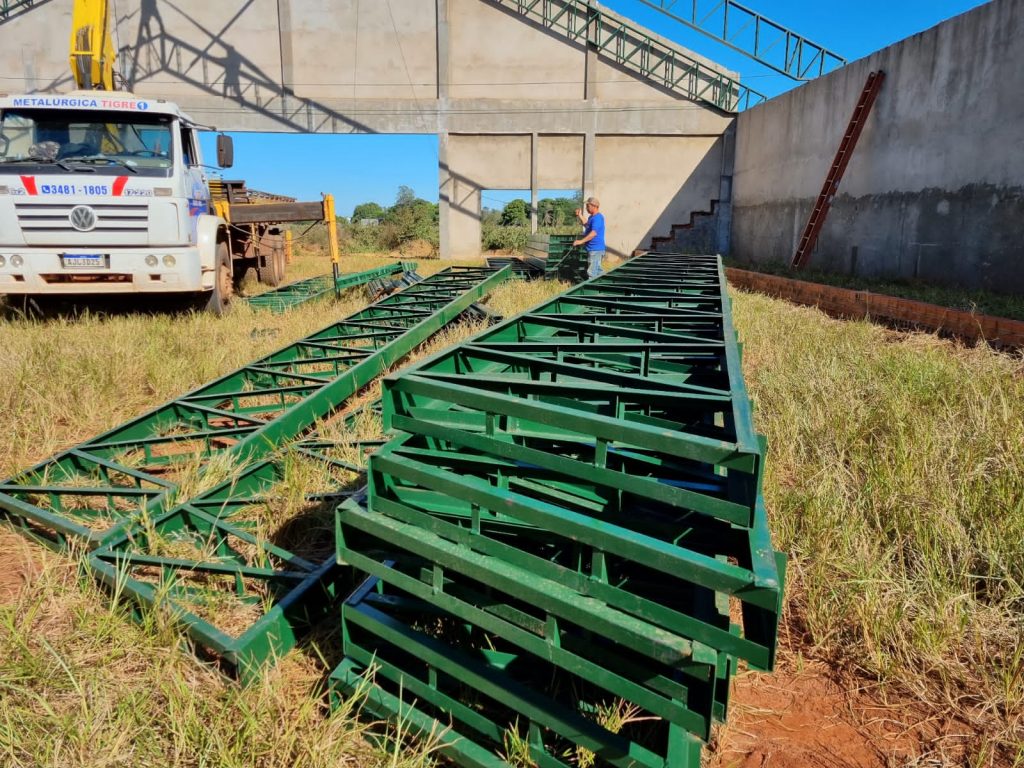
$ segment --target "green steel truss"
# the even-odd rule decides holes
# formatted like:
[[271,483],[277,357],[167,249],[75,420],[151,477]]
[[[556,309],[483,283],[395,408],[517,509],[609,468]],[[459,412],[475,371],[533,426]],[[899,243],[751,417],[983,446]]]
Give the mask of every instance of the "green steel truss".
[[[726,717],[729,679],[739,659],[760,670],[773,667],[784,580],[784,557],[772,549],[760,488],[765,446],[753,427],[722,265],[717,257],[652,254],[633,261],[386,379],[381,410],[394,437],[370,456],[365,505],[350,497],[336,511],[338,559],[370,579],[343,607],[345,661],[332,677],[336,695],[348,695],[361,685],[360,676],[377,670],[369,706],[378,717],[403,717],[424,733],[453,721],[447,753],[465,765],[495,764],[495,753],[509,748],[507,730],[516,728],[537,764],[560,765],[573,750],[590,749],[604,765],[696,766],[713,720]],[[657,723],[613,734],[593,722],[596,713],[624,700]]]
[[34,5],[41,4],[40,0],[0,0],[0,22],[5,21],[11,16],[17,12],[26,10]]
[[0,510],[24,532],[58,547],[70,538],[85,541],[90,548],[115,537],[143,512],[155,515],[174,505],[180,478],[214,470],[226,474],[250,460],[259,459],[306,432],[355,393],[504,280],[510,271],[465,267],[451,267],[400,292],[391,295],[350,316],[67,451],[53,457],[0,484]]
[[329,274],[294,282],[271,291],[247,298],[246,302],[255,309],[267,309],[278,314],[306,302],[328,298],[350,288],[378,281],[383,281],[396,275],[401,275],[403,280],[417,269],[417,264],[410,262],[396,262],[391,264],[361,272],[342,274],[335,280]]
[[[286,452],[251,464],[206,492],[150,520],[140,522],[93,551],[88,560],[92,573],[118,595],[145,606],[161,605],[198,648],[213,655],[244,682],[253,681],[294,646],[303,631],[337,614],[338,598],[352,589],[350,574],[337,565],[333,526],[334,506],[364,484],[364,454],[380,444],[380,440],[342,441],[321,435],[320,428],[289,446]],[[337,414],[338,434],[349,435],[362,418],[380,418],[379,399],[362,407]]]
[[631,26],[584,0],[489,0],[495,4],[538,24],[577,43],[587,43],[619,65],[633,71],[658,86],[680,94],[690,100],[702,102],[727,112],[737,112],[765,101],[767,97],[686,54],[683,50],[654,37],[639,28]]
[[640,0],[674,19],[746,55],[762,64],[795,80],[809,80],[846,65],[845,58],[732,0]]

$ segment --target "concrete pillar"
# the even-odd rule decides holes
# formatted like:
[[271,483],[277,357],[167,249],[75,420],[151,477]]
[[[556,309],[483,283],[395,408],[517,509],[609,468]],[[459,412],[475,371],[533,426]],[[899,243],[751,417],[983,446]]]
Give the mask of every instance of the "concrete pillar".
[[452,258],[451,243],[451,202],[454,197],[454,184],[449,165],[449,154],[448,150],[449,138],[447,131],[438,133],[438,158],[439,208],[438,212],[439,226],[439,256],[443,259]]
[[583,176],[581,182],[582,193],[584,200],[588,197],[597,195],[594,186],[594,158],[596,143],[596,134],[591,126],[584,135],[583,150]]
[[451,235],[452,226],[451,217],[451,202],[454,197],[454,184],[451,173],[448,148],[449,140],[447,119],[450,75],[449,16],[449,0],[436,0],[436,56],[437,74],[438,126],[439,224],[439,258],[444,259],[452,258]]
[[457,178],[453,180],[453,196],[449,209],[449,242],[450,258],[463,258],[479,256],[481,243],[481,223],[482,189],[471,182]]
[[718,197],[719,203],[717,219],[716,245],[718,254],[729,254],[731,247],[733,171],[735,162],[736,122],[734,119],[721,137],[722,166]]
[[282,114],[288,114],[291,110],[290,97],[294,92],[293,28],[292,23],[292,0],[277,0],[277,8],[279,32],[280,67],[280,75],[282,87],[282,97],[281,110]]
[[531,196],[530,203],[530,217],[531,233],[536,234],[538,230],[538,149],[539,139],[538,134],[535,132],[531,134],[531,152],[530,185]]
[[581,186],[584,200],[588,197],[596,194],[594,188],[594,155],[596,143],[596,134],[595,130],[596,114],[593,110],[597,96],[596,89],[596,80],[598,60],[598,51],[591,39],[595,32],[592,27],[588,32],[588,41],[586,51],[585,78],[584,83],[584,99],[590,114],[585,115],[585,130],[583,148],[583,177],[581,181]]
[[[436,52],[437,80],[437,99],[442,100],[447,100],[449,96],[450,70],[449,19],[449,0],[436,0]],[[446,109],[441,109],[438,113],[444,113]]]

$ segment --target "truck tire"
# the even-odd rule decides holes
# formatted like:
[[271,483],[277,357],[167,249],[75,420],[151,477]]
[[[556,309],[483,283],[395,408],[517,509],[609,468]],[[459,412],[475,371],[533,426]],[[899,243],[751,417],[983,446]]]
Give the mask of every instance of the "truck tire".
[[276,287],[284,281],[285,275],[285,266],[284,237],[279,234],[266,234],[261,239],[261,249],[265,253],[261,256],[266,265],[258,270],[260,282],[271,287]]
[[218,243],[216,251],[214,288],[209,294],[205,303],[205,310],[217,316],[223,316],[229,307],[233,291],[232,266],[227,244],[223,241]]

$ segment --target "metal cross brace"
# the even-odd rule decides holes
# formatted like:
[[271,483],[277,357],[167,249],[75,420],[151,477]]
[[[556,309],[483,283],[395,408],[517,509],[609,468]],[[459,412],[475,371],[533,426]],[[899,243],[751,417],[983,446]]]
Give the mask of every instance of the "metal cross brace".
[[286,442],[303,434],[372,380],[485,295],[508,276],[509,269],[451,267],[304,338],[0,483],[0,508],[22,531],[56,547],[64,546],[70,537],[93,547],[119,534],[144,511],[153,516],[171,505],[180,475],[207,472],[216,459],[215,468],[225,473],[276,450]]
[[267,309],[274,313],[279,314],[307,302],[329,298],[339,292],[398,274],[406,275],[415,272],[417,265],[411,262],[395,262],[395,263],[355,273],[343,273],[335,280],[328,274],[294,282],[271,291],[246,298],[246,302],[255,309]]

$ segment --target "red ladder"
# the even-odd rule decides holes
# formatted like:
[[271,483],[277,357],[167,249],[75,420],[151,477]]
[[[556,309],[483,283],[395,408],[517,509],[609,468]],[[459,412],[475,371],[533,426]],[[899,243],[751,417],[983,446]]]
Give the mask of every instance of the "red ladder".
[[802,268],[807,264],[850,159],[885,78],[885,71],[879,70],[870,73],[842,140],[828,175],[806,225],[791,264],[791,268],[798,269]]

